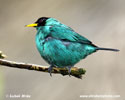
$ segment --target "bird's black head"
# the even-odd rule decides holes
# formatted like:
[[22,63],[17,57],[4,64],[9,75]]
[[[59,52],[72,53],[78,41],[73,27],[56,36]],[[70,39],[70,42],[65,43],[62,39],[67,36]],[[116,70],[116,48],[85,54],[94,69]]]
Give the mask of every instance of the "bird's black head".
[[46,20],[50,18],[48,17],[42,17],[38,19],[35,23],[39,24],[36,26],[44,26],[46,24]]

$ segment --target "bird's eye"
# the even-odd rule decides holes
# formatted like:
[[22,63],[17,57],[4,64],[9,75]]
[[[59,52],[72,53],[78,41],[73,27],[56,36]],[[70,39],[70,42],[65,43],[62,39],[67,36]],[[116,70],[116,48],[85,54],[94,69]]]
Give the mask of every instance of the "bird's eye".
[[35,23],[39,24],[37,25],[40,26],[45,26],[46,22],[46,20],[50,17],[42,17],[38,19]]

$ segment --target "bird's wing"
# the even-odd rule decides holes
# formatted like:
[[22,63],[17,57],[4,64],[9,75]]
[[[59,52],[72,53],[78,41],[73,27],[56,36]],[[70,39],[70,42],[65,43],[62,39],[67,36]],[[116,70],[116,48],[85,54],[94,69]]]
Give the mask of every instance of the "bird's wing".
[[52,26],[51,26],[50,30],[51,34],[52,37],[63,40],[68,41],[75,42],[84,43],[91,44],[93,43],[86,38],[80,35],[74,31],[69,27],[59,26],[54,26],[56,25]]

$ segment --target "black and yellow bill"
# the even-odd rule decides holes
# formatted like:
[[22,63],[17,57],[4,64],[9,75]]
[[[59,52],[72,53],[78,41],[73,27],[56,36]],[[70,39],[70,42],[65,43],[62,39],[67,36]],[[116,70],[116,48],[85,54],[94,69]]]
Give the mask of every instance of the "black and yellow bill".
[[35,27],[39,25],[36,23],[32,23],[34,24],[24,25],[27,27]]

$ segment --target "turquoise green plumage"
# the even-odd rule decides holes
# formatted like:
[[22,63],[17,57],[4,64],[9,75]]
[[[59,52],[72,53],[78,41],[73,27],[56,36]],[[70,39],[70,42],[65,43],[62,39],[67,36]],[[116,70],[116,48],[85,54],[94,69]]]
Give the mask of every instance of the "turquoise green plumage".
[[72,67],[82,59],[83,59],[89,55],[97,51],[98,50],[103,50],[118,51],[117,49],[103,48],[99,48],[99,47],[95,45],[90,41],[86,38],[82,36],[77,33],[71,28],[61,23],[55,19],[53,18],[45,17],[41,17],[43,18],[39,18],[34,24],[27,25],[27,27],[34,27],[37,29],[36,40],[36,45],[39,52],[41,56],[44,60],[50,64],[50,66],[49,71],[51,76],[51,71],[53,67],[64,67],[68,68],[70,75],[70,68]]

